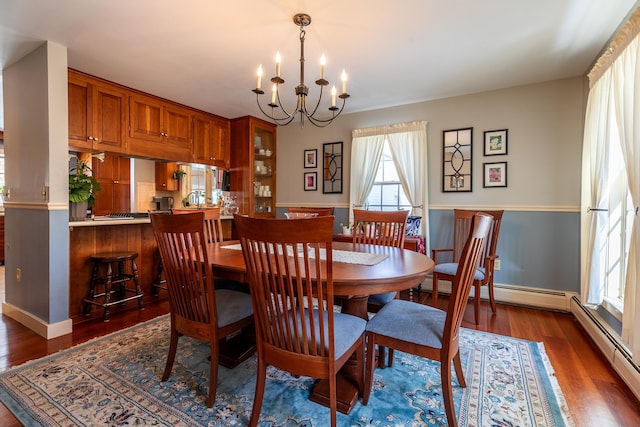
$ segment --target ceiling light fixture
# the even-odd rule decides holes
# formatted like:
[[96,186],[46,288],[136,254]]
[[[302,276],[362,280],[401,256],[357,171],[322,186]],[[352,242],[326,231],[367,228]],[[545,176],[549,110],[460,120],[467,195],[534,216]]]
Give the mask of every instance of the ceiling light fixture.
[[[300,27],[300,83],[294,88],[297,99],[296,107],[294,111],[290,113],[283,107],[280,98],[280,87],[284,82],[280,75],[281,58],[278,52],[276,56],[276,75],[269,80],[273,83],[272,88],[271,102],[267,104],[271,109],[271,113],[267,113],[260,104],[260,95],[266,93],[261,89],[262,65],[258,67],[256,88],[252,90],[256,95],[258,105],[263,114],[279,125],[286,125],[292,122],[299,113],[300,119],[300,126],[304,127],[305,118],[314,125],[318,127],[326,127],[343,111],[346,101],[350,96],[346,91],[347,74],[343,69],[342,74],[342,92],[338,95],[334,84],[331,90],[331,106],[327,109],[331,112],[331,116],[321,118],[316,115],[321,102],[324,87],[329,85],[328,81],[324,79],[325,58],[322,54],[320,68],[320,77],[315,83],[321,88],[316,105],[311,111],[307,109],[306,98],[310,89],[304,83],[304,42],[306,34],[304,28],[311,23],[311,18],[308,14],[300,13],[293,16],[293,22]],[[336,105],[336,96],[342,100],[342,104],[339,109]]]

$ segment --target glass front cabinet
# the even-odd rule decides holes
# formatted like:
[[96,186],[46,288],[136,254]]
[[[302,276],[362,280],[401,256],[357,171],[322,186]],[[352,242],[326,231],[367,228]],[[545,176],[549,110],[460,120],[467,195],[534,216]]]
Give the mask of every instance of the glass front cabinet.
[[253,217],[275,217],[276,185],[276,125],[251,116],[246,116],[231,120],[231,150],[230,187],[231,195],[235,196],[239,209],[239,213]]

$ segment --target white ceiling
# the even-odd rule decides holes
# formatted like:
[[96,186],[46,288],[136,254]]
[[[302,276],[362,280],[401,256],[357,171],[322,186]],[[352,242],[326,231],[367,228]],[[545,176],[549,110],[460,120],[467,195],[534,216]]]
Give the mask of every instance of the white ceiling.
[[[45,39],[67,46],[69,67],[228,118],[249,114],[260,116],[252,90],[256,83],[255,72],[260,63],[264,68],[263,89],[275,70],[274,59],[277,50],[282,56],[283,97],[297,85],[299,78],[299,28],[292,23],[294,13],[303,12],[311,14],[312,22],[306,29],[305,55],[306,59],[305,80],[310,89],[309,102],[316,100],[320,56],[323,52],[327,57],[326,78],[340,89],[339,76],[344,67],[349,75],[347,113],[582,75],[586,72],[630,10],[640,3],[636,0],[402,0],[393,2],[384,0],[238,0],[232,1],[190,0],[0,0],[0,65],[5,68],[39,46]],[[4,127],[0,113],[0,130]]]

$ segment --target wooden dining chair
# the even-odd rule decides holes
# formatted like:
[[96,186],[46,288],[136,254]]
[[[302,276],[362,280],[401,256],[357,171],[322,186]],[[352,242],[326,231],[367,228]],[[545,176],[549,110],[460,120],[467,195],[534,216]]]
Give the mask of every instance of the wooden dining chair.
[[292,207],[288,208],[288,213],[315,213],[319,216],[330,216],[334,215],[334,207],[320,207],[316,208],[312,207]]
[[[373,211],[358,209],[354,209],[353,214],[355,229],[353,233],[353,242],[403,248],[404,242],[407,219],[409,212],[408,210],[391,211]],[[388,292],[386,293],[369,295],[367,307],[368,312],[376,313],[386,304],[390,301],[398,297],[398,292]],[[385,352],[384,348],[379,348],[379,367],[385,367]],[[388,363],[390,367],[393,362],[393,351],[389,351]]]
[[[315,217],[295,220],[250,218],[236,215],[235,219],[245,261],[255,315],[258,367],[256,389],[250,422],[250,426],[257,426],[264,395],[267,364],[295,374],[321,379],[328,379],[331,426],[336,426],[337,397],[336,392],[336,374],[354,352],[357,358],[357,369],[364,370],[364,333],[366,321],[358,317],[334,311],[334,299],[332,257],[332,241],[333,217]],[[358,390],[363,392],[363,381],[359,379]]]
[[[201,210],[173,208],[171,211],[172,214],[186,214],[196,212],[204,212],[205,233],[206,237],[208,243],[222,242],[224,240],[223,236],[223,232],[220,214],[220,208],[209,208]],[[156,278],[154,284],[154,292],[157,296],[157,290],[162,289],[166,290],[166,280],[163,273],[164,268],[161,258],[156,271]]]
[[[221,210],[218,206],[214,208],[209,208],[198,210],[204,212],[205,232],[208,243],[224,242],[221,214]],[[172,209],[172,214],[182,214],[194,212],[194,209],[183,209],[176,208]]]
[[212,265],[208,250],[204,222],[204,213],[200,211],[181,215],[172,215],[150,214],[151,222],[158,245],[164,268],[169,297],[171,328],[170,346],[162,381],[166,381],[170,375],[177,350],[178,338],[182,335],[209,342],[211,351],[210,362],[209,387],[207,406],[212,407],[215,399],[219,357],[219,341],[253,324],[253,314],[251,298],[248,294],[226,289],[214,290],[214,283]]
[[[471,228],[461,253],[456,273],[453,280],[452,292],[446,312],[434,307],[410,301],[396,299],[387,304],[368,322],[366,335],[367,349],[367,366],[373,366],[375,345],[391,348],[441,362],[441,374],[442,392],[447,420],[449,426],[457,426],[452,390],[452,376],[451,367],[454,366],[459,386],[466,387],[459,351],[459,335],[461,322],[475,272],[479,264],[491,225],[492,216],[480,213],[473,217]],[[367,368],[365,376],[365,391],[363,397],[363,404],[367,404],[370,397],[373,380],[373,370]]]
[[[466,238],[471,227],[473,216],[480,211],[472,210],[454,209],[454,219],[453,242],[452,248],[432,250],[432,257],[436,265],[432,277],[432,305],[437,307],[438,293],[438,280],[452,281],[456,273],[458,264]],[[481,287],[487,285],[490,304],[493,314],[497,311],[494,295],[494,273],[495,261],[498,257],[496,251],[501,222],[504,211],[500,210],[481,211],[492,216],[493,221],[486,247],[483,251],[483,257],[474,277],[474,310],[475,324],[479,325],[480,301]],[[450,262],[444,262],[443,257],[444,253],[449,253]]]

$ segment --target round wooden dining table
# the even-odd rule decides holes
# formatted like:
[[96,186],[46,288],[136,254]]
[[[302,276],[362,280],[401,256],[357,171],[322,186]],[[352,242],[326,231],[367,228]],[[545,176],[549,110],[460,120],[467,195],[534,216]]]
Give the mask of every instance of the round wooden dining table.
[[[335,250],[375,254],[385,256],[382,260],[372,265],[357,263],[338,262],[334,260],[332,265],[334,290],[335,295],[342,297],[342,312],[354,315],[368,320],[367,303],[369,295],[394,291],[401,291],[418,286],[433,269],[435,265],[432,259],[420,253],[405,249],[385,246],[339,242],[333,242],[331,247]],[[209,245],[209,252],[215,276],[247,283],[246,270],[243,256],[237,241],[226,241]],[[358,401],[358,390],[351,378],[364,374],[364,370],[351,364],[343,375],[338,375],[338,411],[348,414]],[[310,397],[312,401],[328,406],[329,402],[327,381],[318,381]]]

